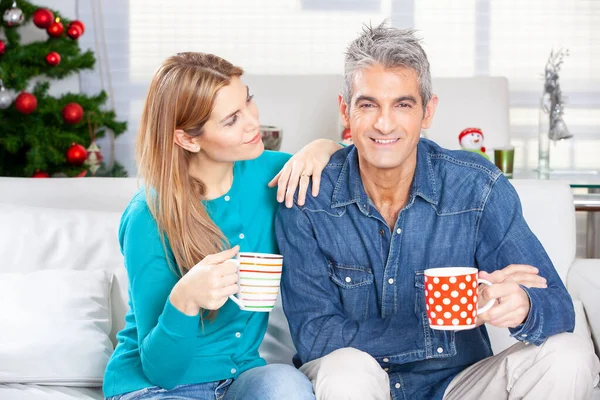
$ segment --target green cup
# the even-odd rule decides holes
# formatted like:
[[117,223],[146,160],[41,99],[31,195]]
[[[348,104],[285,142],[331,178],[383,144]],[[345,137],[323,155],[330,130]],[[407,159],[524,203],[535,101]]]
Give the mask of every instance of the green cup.
[[504,174],[508,179],[513,177],[514,156],[514,152],[515,148],[512,146],[508,146],[506,147],[494,149],[494,156],[495,164]]

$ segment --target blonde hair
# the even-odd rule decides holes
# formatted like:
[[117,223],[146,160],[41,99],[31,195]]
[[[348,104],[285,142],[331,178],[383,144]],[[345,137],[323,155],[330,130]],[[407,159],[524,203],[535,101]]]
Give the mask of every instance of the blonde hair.
[[152,79],[141,119],[136,146],[136,156],[140,177],[144,180],[148,205],[155,219],[164,242],[166,236],[173,253],[181,277],[207,255],[221,251],[228,246],[227,240],[221,231],[211,219],[202,203],[206,189],[204,183],[188,174],[190,161],[194,155],[173,142],[175,129],[181,129],[191,136],[199,136],[211,114],[217,92],[230,83],[232,77],[243,75],[242,69],[217,56],[210,54],[187,52],[177,54],[165,60]]

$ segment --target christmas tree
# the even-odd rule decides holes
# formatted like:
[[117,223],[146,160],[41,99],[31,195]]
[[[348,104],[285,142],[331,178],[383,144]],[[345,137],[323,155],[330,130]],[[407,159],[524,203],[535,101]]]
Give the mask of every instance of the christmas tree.
[[[104,91],[94,96],[70,93],[57,97],[50,96],[48,78],[39,82],[39,77],[60,79],[85,69],[93,69],[96,60],[91,50],[82,52],[77,40],[85,31],[85,25],[79,20],[70,21],[62,17],[59,12],[38,6],[23,0],[0,0],[0,13],[3,17],[0,27],[0,176],[42,177],[53,176],[126,176],[124,168],[117,163],[110,165],[105,164],[95,140],[108,134],[107,130],[112,131],[115,138],[126,130],[126,123],[117,121],[114,111],[103,108],[108,96]],[[31,22],[48,33],[48,39],[22,45],[18,27]],[[27,91],[33,79],[37,81],[30,92]]]

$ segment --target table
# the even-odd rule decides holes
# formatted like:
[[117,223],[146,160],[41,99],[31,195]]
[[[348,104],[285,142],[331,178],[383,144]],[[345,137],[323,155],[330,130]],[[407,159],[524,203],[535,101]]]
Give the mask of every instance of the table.
[[597,245],[600,240],[600,238],[597,234],[597,220],[598,216],[597,212],[600,212],[600,170],[553,170],[548,174],[541,174],[534,170],[528,170],[524,171],[515,171],[514,177],[520,179],[547,179],[567,181],[572,189],[584,189],[587,193],[574,194],[574,206],[576,211],[582,211],[587,212],[586,237],[586,258],[600,258]]

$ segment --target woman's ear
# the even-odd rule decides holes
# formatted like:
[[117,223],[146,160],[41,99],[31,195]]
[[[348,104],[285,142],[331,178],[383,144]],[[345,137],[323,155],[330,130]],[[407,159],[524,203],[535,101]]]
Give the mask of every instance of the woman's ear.
[[186,150],[197,154],[200,150],[200,146],[196,143],[194,141],[195,138],[187,133],[180,129],[176,129],[174,133],[174,143],[179,146]]

